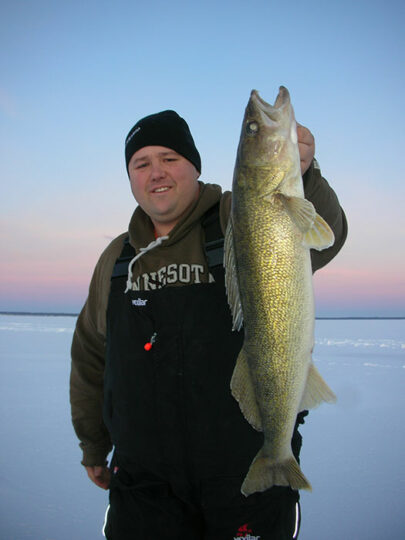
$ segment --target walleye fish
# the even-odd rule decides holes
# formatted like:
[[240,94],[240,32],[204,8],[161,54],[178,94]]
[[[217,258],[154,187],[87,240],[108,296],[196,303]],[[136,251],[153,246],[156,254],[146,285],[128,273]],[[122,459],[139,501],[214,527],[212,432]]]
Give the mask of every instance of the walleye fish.
[[253,89],[245,112],[235,165],[231,213],[226,233],[224,262],[228,300],[233,316],[233,329],[244,327],[244,343],[237,360],[231,382],[231,390],[245,417],[254,428],[264,432],[264,443],[251,465],[240,490],[246,496],[258,491],[263,491],[274,485],[289,486],[294,489],[312,489],[292,453],[291,441],[297,415],[300,411],[315,407],[323,401],[333,402],[336,398],[315,367],[311,358],[314,341],[314,306],[310,248],[321,250],[334,244],[334,235],[327,223],[316,212],[311,202],[305,199],[301,175],[295,118],[288,90],[281,86],[274,106],[269,105]]

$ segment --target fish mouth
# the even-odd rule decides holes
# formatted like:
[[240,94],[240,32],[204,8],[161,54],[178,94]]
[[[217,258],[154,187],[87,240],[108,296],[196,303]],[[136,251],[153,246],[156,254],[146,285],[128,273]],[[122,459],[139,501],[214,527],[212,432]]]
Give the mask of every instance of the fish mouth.
[[278,123],[280,120],[286,105],[290,104],[290,98],[288,90],[284,86],[280,86],[278,95],[277,96],[274,105],[271,105],[265,101],[261,98],[258,91],[254,89],[251,92],[250,99],[254,106],[259,112],[262,120],[268,124]]

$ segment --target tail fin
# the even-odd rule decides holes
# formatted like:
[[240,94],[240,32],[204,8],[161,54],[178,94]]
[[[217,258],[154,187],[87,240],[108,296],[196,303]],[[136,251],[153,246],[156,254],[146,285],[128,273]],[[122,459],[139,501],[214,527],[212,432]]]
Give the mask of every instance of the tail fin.
[[241,490],[242,494],[246,496],[258,491],[264,491],[275,485],[282,486],[289,486],[295,490],[303,489],[312,490],[311,485],[302,472],[298,464],[293,455],[282,462],[275,463],[270,461],[264,454],[263,449],[261,449],[253,461],[250,467],[247,475],[242,485]]

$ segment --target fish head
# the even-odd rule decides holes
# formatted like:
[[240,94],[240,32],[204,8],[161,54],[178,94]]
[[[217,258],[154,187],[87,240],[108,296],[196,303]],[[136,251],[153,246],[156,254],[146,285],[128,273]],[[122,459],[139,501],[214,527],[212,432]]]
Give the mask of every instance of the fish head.
[[276,190],[287,175],[299,173],[300,166],[295,118],[288,91],[285,87],[281,86],[274,105],[270,105],[260,97],[257,90],[252,90],[244,115],[237,155],[236,169],[243,169],[245,182],[255,182],[255,186],[247,186],[268,193]]

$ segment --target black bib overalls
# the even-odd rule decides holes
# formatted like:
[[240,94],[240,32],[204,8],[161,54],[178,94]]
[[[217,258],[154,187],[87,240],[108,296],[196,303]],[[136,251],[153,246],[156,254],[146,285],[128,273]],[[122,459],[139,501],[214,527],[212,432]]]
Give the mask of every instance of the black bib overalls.
[[[104,418],[115,447],[106,534],[108,540],[167,540],[230,540],[234,538],[291,539],[295,531],[298,494],[288,488],[278,487],[245,498],[239,491],[252,460],[262,445],[263,435],[254,430],[244,418],[230,391],[230,382],[237,355],[243,340],[243,332],[232,332],[230,312],[225,295],[223,268],[219,266],[212,270],[216,283],[161,288],[150,291],[130,291],[124,295],[126,277],[112,279],[107,318],[107,353],[105,377]],[[294,451],[298,457],[301,438],[296,429],[293,440]],[[145,344],[153,342],[150,350],[145,350]]]

